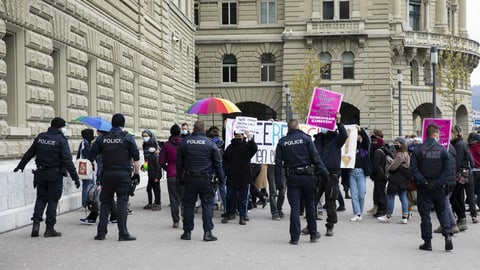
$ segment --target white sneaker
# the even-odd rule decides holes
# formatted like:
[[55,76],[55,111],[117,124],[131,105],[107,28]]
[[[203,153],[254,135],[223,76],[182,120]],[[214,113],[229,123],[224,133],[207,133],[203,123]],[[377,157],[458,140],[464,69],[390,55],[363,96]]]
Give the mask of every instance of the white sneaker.
[[403,218],[397,223],[402,224],[407,224],[408,222],[407,218]]
[[391,219],[392,218],[385,215],[383,216],[377,217],[378,220],[382,222],[389,222]]
[[362,216],[360,215],[355,215],[354,217],[350,218],[350,221],[354,222],[361,221],[362,220]]

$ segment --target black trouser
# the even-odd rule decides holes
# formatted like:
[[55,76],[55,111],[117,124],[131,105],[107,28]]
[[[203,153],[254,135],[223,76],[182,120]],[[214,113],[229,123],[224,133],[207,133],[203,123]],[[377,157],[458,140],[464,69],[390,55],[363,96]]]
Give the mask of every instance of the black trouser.
[[[315,193],[315,176],[311,175],[299,175],[293,174],[287,177],[287,183],[288,187],[287,194],[291,208],[290,219],[290,230],[291,240],[298,241],[301,232],[300,217],[301,203],[303,197],[305,206],[305,212],[307,219],[307,225],[309,229],[309,233],[314,237],[317,233],[317,224],[316,224],[314,199]],[[301,186],[295,185],[299,183],[305,183]],[[294,185],[289,184],[294,182]]]
[[351,169],[341,169],[341,183],[343,187],[345,192],[345,197],[348,193],[349,189],[349,182]]
[[63,176],[61,172],[53,169],[43,169],[41,170],[36,170],[34,177],[34,185],[36,185],[37,192],[37,196],[34,208],[33,216],[30,220],[37,221],[43,221],[43,213],[46,207],[46,224],[51,225],[56,224],[56,213],[58,202],[61,196],[63,188]]
[[[282,207],[284,202],[285,196],[285,192],[284,188],[281,189],[283,190],[278,189],[277,189],[275,181],[275,165],[268,165],[267,170],[267,176],[269,188],[269,199],[271,214],[273,215],[278,214],[278,211],[282,211]],[[283,179],[281,188],[282,187],[285,187],[286,178],[284,176],[284,170],[282,170],[282,175]],[[277,195],[277,190],[278,190],[278,194]]]
[[375,205],[376,203],[377,207],[377,213],[381,213],[385,214],[387,210],[387,196],[385,190],[387,182],[381,181],[374,181],[373,200]]
[[442,233],[444,236],[448,235],[452,235],[452,230],[451,225],[447,216],[447,212],[445,210],[445,190],[442,188],[436,188],[429,190],[422,188],[417,188],[417,205],[419,213],[421,217],[421,236],[423,240],[428,241],[432,240],[432,226],[430,214],[432,205],[433,205],[437,215],[439,222],[442,227],[443,231]]
[[465,207],[465,192],[464,194],[465,189],[465,185],[457,182],[450,198],[450,202],[453,210],[456,215],[458,220],[464,219],[466,218]]
[[469,175],[469,181],[465,184],[466,202],[469,206],[469,210],[471,217],[476,217],[477,215],[476,205],[475,192],[475,185],[473,177],[473,175]]
[[337,223],[336,200],[338,198],[339,190],[339,180],[337,174],[331,174],[327,177],[323,176],[317,176],[318,185],[316,194],[315,199],[315,206],[317,206],[319,202],[322,195],[325,194],[325,207],[327,211],[327,219],[326,228],[333,228],[334,224]]
[[180,218],[180,212],[183,217],[183,207],[181,201],[182,201],[183,191],[183,187],[181,187],[178,181],[175,176],[171,177],[167,177],[167,184],[169,196],[170,205],[171,211],[171,215],[173,222],[179,222]]
[[480,171],[474,171],[473,174],[474,190],[476,197],[476,203],[480,208]]
[[162,204],[161,203],[161,195],[160,183],[159,181],[155,182],[155,179],[149,177],[146,189],[148,200],[148,204],[152,204],[152,191],[153,189],[153,194],[155,198],[154,203],[158,205]]
[[100,201],[101,203],[99,223],[97,229],[98,235],[106,235],[107,233],[108,215],[110,214],[111,208],[114,203],[114,193],[117,197],[117,225],[120,236],[129,235],[127,227],[128,205],[129,193],[132,182],[131,180],[130,171],[126,170],[105,170],[103,174],[102,183],[102,190],[100,194]]
[[210,176],[200,176],[196,177],[192,176],[187,176],[184,180],[184,192],[182,202],[184,206],[184,215],[183,230],[186,232],[191,232],[194,228],[194,211],[195,203],[198,197],[200,197],[202,209],[202,217],[204,233],[212,230],[214,226],[212,219],[213,217],[213,202],[214,192],[212,182]]

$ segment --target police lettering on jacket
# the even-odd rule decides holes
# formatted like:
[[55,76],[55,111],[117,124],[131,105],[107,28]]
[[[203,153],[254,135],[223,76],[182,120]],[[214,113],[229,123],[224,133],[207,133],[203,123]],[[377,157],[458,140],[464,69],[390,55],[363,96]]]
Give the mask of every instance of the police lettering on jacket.
[[189,139],[185,142],[188,144],[190,144],[203,145],[207,143],[205,142],[207,141],[203,140]]
[[286,141],[284,142],[284,146],[294,145],[303,144],[304,144],[304,143],[303,139],[295,139],[297,140],[292,140]]
[[47,145],[55,145],[56,143],[56,141],[54,140],[40,139],[39,138],[37,142],[40,144]]
[[119,144],[123,143],[124,139],[122,138],[104,138],[103,141],[104,144]]

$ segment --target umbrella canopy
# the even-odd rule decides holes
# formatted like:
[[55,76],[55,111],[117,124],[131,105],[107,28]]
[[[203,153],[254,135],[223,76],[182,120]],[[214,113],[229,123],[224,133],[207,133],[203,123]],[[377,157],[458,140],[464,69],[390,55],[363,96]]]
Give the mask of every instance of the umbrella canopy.
[[228,100],[220,98],[213,97],[209,97],[204,99],[197,101],[190,106],[185,112],[191,114],[209,114],[218,113],[227,114],[237,112],[241,112],[241,110],[232,102]]
[[105,131],[107,132],[111,130],[112,126],[110,122],[110,121],[98,116],[81,116],[73,120],[84,124],[94,128],[101,131]]

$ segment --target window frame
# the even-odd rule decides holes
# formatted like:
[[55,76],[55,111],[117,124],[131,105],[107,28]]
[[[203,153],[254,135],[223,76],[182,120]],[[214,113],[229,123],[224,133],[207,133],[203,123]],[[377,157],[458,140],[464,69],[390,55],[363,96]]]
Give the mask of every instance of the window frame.
[[[335,16],[334,17],[335,11],[335,1],[333,0],[323,0],[322,3],[322,19],[325,20],[334,20]],[[327,7],[326,4],[331,4],[331,7]],[[328,12],[326,11],[331,11],[331,15],[330,12],[326,13]],[[328,10],[329,9],[331,10]]]
[[[276,0],[260,0],[259,5],[259,23],[262,24],[275,24],[277,20],[276,15],[276,9],[277,5],[276,4]],[[266,10],[265,15],[267,17],[264,17],[262,12],[263,10],[263,6],[265,6]],[[270,6],[273,4],[273,7]],[[274,10],[272,12],[271,8],[272,9]]]
[[408,19],[409,25],[413,31],[420,31],[421,13],[421,0],[409,0],[408,7]]
[[[320,69],[320,73],[322,80],[331,80],[331,65],[332,61],[331,60],[332,58],[330,53],[326,52],[321,52],[318,57],[319,61],[322,65],[322,66]],[[321,56],[325,56],[329,59],[328,60],[327,62],[326,59],[322,59],[323,57]]]
[[[342,54],[342,63],[343,79],[354,79],[355,77],[355,56],[352,51],[347,51]],[[351,63],[350,61],[348,62],[346,61],[346,57],[347,55],[351,55]]]
[[[221,25],[224,26],[234,26],[238,24],[238,4],[236,0],[222,0],[221,5]],[[227,12],[227,14],[224,13]],[[234,14],[231,13],[236,13]]]
[[[238,62],[236,56],[233,54],[225,54],[222,60],[222,83],[234,83],[238,82],[237,73],[237,64]],[[225,78],[227,74],[228,78]],[[230,61],[227,60],[232,60]],[[228,74],[225,73],[227,72]]]
[[261,55],[260,60],[261,65],[260,68],[260,81],[263,82],[275,82],[276,80],[276,61],[275,56],[271,53],[265,53]]

